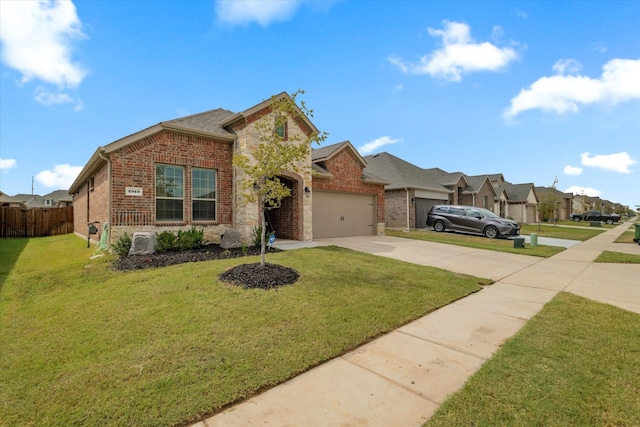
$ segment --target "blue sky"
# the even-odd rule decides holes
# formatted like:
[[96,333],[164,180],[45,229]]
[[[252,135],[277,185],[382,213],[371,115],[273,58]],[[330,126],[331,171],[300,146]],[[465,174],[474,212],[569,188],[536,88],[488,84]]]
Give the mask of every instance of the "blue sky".
[[364,155],[385,151],[422,167],[476,174],[503,173],[509,182],[550,186],[557,176],[559,190],[594,195],[633,207],[640,204],[640,1],[546,2],[330,1],[28,1],[0,0],[0,190],[8,194],[30,193],[43,194],[59,189],[67,189],[96,148],[160,122],[220,107],[238,112],[281,92],[305,89],[304,101],[315,111],[313,120],[318,128],[329,133],[328,144],[349,140]]

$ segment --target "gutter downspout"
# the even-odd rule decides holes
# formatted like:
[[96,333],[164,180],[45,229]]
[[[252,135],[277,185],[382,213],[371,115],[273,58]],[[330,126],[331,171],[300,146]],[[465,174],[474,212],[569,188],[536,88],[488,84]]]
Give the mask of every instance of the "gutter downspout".
[[107,209],[108,215],[107,220],[109,224],[107,232],[108,234],[108,242],[110,248],[111,242],[111,231],[113,227],[112,214],[111,208],[112,202],[112,176],[112,166],[109,158],[104,156],[105,152],[105,148],[101,146],[98,150],[99,157],[107,162],[108,170],[108,180],[107,178],[108,186],[108,192]]
[[409,194],[409,190],[406,186],[405,188],[406,194],[406,202],[407,222],[407,226],[405,231],[408,232],[410,231],[410,205]]

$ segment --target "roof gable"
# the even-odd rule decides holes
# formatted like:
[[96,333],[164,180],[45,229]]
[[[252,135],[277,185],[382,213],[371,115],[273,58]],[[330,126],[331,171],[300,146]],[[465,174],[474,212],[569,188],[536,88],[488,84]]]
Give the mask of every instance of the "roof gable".
[[[281,92],[281,93],[272,97],[241,112],[231,115],[221,122],[220,125],[225,128],[230,127],[239,122],[248,121],[256,114],[268,108],[272,102],[280,100],[284,98],[288,98],[292,101],[294,100],[289,96],[287,92]],[[299,117],[302,121],[309,129],[313,133],[319,134],[319,131],[315,125],[311,122],[307,116],[299,107],[295,102],[292,102],[299,115]]]
[[354,157],[356,158],[363,168],[366,167],[367,163],[364,159],[350,142],[351,141],[346,141],[334,144],[316,149],[314,147],[312,150],[312,160],[313,164],[323,162],[330,159],[342,151],[347,150],[353,153]]

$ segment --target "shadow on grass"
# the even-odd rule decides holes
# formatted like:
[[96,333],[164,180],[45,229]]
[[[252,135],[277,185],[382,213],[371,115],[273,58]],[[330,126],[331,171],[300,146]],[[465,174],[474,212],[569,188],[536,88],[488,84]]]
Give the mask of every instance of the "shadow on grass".
[[17,260],[29,241],[29,238],[7,238],[5,239],[0,239],[0,294],[2,291],[3,285],[14,266]]

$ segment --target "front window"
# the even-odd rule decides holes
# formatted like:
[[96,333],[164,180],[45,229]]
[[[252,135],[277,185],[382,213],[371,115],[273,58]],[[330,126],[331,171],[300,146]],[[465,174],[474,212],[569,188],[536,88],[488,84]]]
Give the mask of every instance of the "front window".
[[201,220],[216,221],[216,170],[193,168],[192,173],[192,180],[193,220]]
[[184,182],[184,168],[181,166],[165,165],[159,164],[156,167],[156,221],[183,221]]

